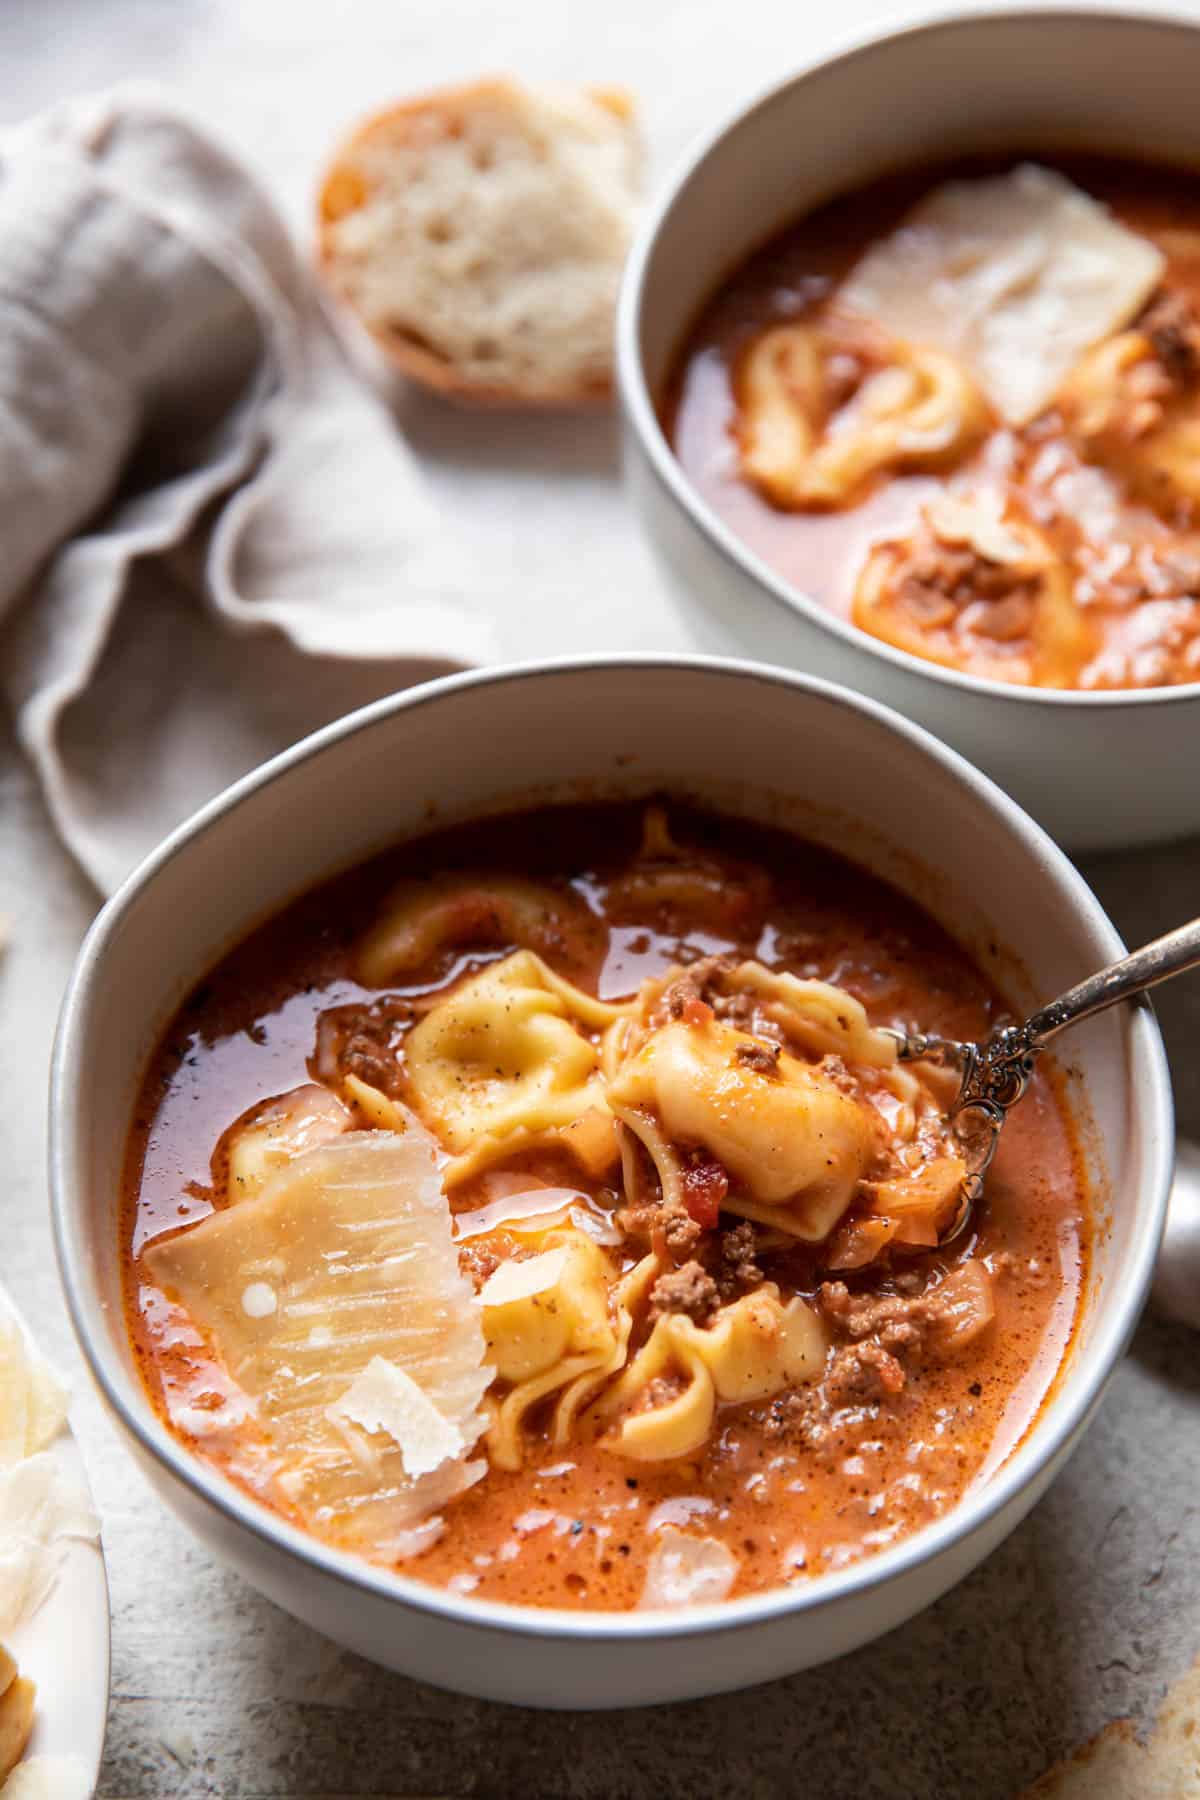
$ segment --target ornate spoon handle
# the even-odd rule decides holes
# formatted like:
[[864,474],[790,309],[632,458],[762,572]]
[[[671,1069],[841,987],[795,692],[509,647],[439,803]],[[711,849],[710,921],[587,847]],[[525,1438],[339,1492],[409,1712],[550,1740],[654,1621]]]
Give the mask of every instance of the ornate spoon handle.
[[1178,974],[1200,965],[1200,917],[1179,927],[1079,983],[1033,1015],[1024,1028],[1040,1046],[1071,1025]]
[[960,1089],[948,1112],[964,1145],[968,1170],[958,1215],[942,1242],[946,1243],[962,1233],[982,1192],[983,1177],[993,1157],[1008,1110],[1022,1097],[1043,1046],[1070,1026],[1200,964],[1200,921],[1198,917],[1084,980],[1019,1024],[998,1027],[982,1045],[918,1033],[897,1033],[900,1060],[931,1060],[960,1070]]

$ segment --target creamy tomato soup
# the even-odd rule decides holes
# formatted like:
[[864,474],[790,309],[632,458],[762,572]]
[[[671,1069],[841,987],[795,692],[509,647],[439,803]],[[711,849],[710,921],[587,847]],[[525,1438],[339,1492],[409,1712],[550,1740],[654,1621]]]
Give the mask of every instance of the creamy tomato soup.
[[1164,686],[1200,680],[1200,184],[1188,173],[1094,157],[1029,163],[975,161],[905,173],[829,203],[788,230],[732,275],[695,323],[663,401],[663,421],[681,463],[706,502],[778,574],[837,615],[899,649],[978,677],[1076,690]]
[[306,895],[227,955],[186,1000],[151,1060],[130,1138],[121,1228],[128,1327],[153,1403],[186,1447],[266,1505],[327,1541],[457,1592],[524,1604],[613,1609],[735,1596],[810,1579],[869,1555],[946,1512],[1024,1437],[1069,1351],[1088,1263],[1088,1203],[1081,1160],[1055,1075],[1043,1068],[1009,1123],[969,1232],[938,1248],[957,1213],[964,1164],[943,1110],[954,1086],[943,1070],[898,1063],[888,1025],[980,1037],[1003,1016],[1003,1003],[962,950],[899,892],[811,843],[671,803],[574,807],[504,818],[408,844]]

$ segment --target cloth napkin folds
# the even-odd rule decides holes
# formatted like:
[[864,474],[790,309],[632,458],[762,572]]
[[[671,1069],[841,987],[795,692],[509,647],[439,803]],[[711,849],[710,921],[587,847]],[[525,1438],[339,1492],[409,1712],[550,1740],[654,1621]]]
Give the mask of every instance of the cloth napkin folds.
[[148,93],[126,90],[48,113],[0,139],[0,483],[5,552],[0,569],[0,683],[62,839],[100,890],[110,891],[146,851],[202,801],[270,755],[351,708],[449,667],[488,659],[494,648],[477,577],[440,518],[385,407],[348,365],[274,207],[243,168],[203,131]]

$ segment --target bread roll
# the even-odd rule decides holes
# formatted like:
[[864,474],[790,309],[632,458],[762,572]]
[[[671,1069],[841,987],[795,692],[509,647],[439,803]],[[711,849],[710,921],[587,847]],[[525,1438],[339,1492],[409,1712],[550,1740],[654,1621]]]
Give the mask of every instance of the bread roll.
[[511,79],[494,79],[405,102],[363,123],[345,143],[328,172],[319,197],[319,261],[327,281],[401,371],[432,388],[470,402],[527,406],[572,406],[604,399],[611,392],[613,319],[618,283],[632,228],[640,158],[629,97],[610,90],[525,85]]

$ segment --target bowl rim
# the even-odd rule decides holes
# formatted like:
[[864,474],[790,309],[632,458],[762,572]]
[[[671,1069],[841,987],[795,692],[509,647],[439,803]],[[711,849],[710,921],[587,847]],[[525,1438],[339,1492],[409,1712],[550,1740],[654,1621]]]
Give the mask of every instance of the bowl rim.
[[1142,1127],[1142,1229],[1114,1284],[1121,1287],[1106,1323],[1089,1344],[1074,1390],[1051,1392],[1026,1436],[993,1474],[942,1516],[883,1551],[799,1585],[679,1610],[573,1611],[463,1597],[332,1548],[278,1517],[186,1450],[159,1419],[132,1370],[122,1371],[138,1402],[127,1404],[106,1345],[105,1305],[88,1299],[86,1259],[74,1223],[88,1205],[82,1182],[77,1190],[71,1169],[78,1152],[74,1090],[86,1080],[85,1042],[94,985],[108,948],[131,908],[165,867],[220,833],[224,819],[250,798],[354,736],[448,698],[503,685],[585,674],[692,671],[792,690],[873,720],[921,752],[1023,846],[1072,907],[1080,924],[1113,958],[1124,953],[1123,942],[1092,891],[1062,850],[1001,788],[929,732],[877,701],[814,676],[743,660],[711,656],[631,653],[548,659],[450,675],[383,698],[323,727],[231,785],[180,825],[134,869],[100,911],[85,938],[65,991],[52,1054],[48,1120],[50,1202],[56,1253],[69,1316],[94,1382],[134,1445],[189,1495],[250,1535],[268,1553],[289,1552],[318,1573],[373,1597],[434,1614],[446,1623],[534,1639],[663,1639],[742,1630],[789,1615],[812,1614],[909,1573],[977,1532],[1021,1494],[1074,1440],[1088,1421],[1131,1335],[1147,1295],[1165,1218],[1173,1161],[1172,1095],[1165,1052],[1153,1010],[1144,997],[1131,1005],[1128,1068],[1130,1108]]
[[[620,403],[659,487],[728,564],[747,576],[776,604],[863,655],[878,657],[907,676],[918,676],[964,694],[1039,706],[1097,708],[1184,704],[1200,700],[1200,680],[1162,687],[1097,690],[1042,688],[981,677],[919,657],[874,637],[825,607],[770,566],[702,497],[673,451],[661,426],[641,354],[641,326],[649,296],[648,269],[663,229],[686,188],[724,149],[728,138],[755,114],[767,110],[815,75],[887,50],[896,43],[944,31],[961,32],[998,23],[1029,25],[1107,23],[1182,33],[1200,47],[1200,16],[1172,6],[1125,7],[1100,0],[1069,0],[1048,6],[962,4],[947,6],[936,1],[929,7],[876,21],[867,29],[850,32],[805,60],[786,76],[731,108],[716,127],[700,135],[679,157],[643,217],[626,261],[618,298],[615,334],[616,382]],[[715,289],[697,295],[694,319]]]

